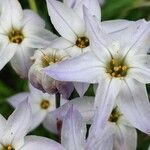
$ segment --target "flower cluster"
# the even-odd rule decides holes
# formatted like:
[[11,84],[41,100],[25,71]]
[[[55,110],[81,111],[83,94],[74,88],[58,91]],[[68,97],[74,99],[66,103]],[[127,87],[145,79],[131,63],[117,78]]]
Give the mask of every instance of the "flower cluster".
[[[123,20],[124,19],[105,21],[101,21],[101,5],[105,2],[100,0],[63,0],[63,2],[56,0],[46,0],[47,7],[51,22],[59,36],[46,29],[44,20],[31,10],[23,10],[18,0],[0,0],[0,71],[10,61],[12,67],[18,75],[28,81],[29,88],[29,92],[24,92],[8,97],[7,102],[16,109],[14,111],[7,120],[1,115],[0,118],[0,150],[98,150],[136,150],[137,144],[137,129],[150,136],[150,104],[147,92],[146,85],[150,83],[150,59],[148,53],[150,46],[150,22],[143,19],[135,21]],[[49,131],[57,135],[57,141],[45,137],[32,135],[27,135],[40,125],[41,124]],[[87,96],[86,93],[89,88],[93,89],[94,96]]]

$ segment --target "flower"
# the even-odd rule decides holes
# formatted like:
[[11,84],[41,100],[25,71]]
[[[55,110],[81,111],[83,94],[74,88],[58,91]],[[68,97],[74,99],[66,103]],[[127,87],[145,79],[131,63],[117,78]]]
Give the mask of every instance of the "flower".
[[63,119],[63,122],[61,132],[61,145],[65,148],[63,149],[70,150],[77,149],[82,150],[86,149],[87,150],[95,149],[102,150],[107,147],[108,149],[109,142],[106,146],[105,143],[107,140],[111,138],[112,134],[112,132],[109,132],[105,137],[97,139],[92,139],[90,146],[89,147],[89,143],[86,140],[86,125],[83,119],[83,118],[79,112],[72,106],[70,106],[66,114]]
[[70,81],[84,82],[93,83],[98,83],[99,85],[97,89],[95,101],[95,109],[99,109],[99,120],[97,126],[99,127],[99,131],[95,130],[95,134],[99,134],[106,124],[106,123],[113,108],[115,103],[119,106],[120,110],[133,126],[146,133],[150,135],[150,104],[148,98],[146,89],[145,84],[150,82],[149,57],[150,56],[146,54],[149,48],[150,26],[145,20],[141,20],[134,22],[128,27],[126,29],[111,35],[107,34],[102,28],[100,22],[89,14],[85,8],[85,18],[91,42],[90,46],[92,51],[86,53],[81,56],[71,59],[62,62],[57,65],[53,65],[44,69],[47,74],[57,80]]
[[54,94],[58,92],[64,96],[62,97],[68,98],[71,94],[74,88],[73,87],[72,83],[68,82],[63,82],[57,81],[52,78],[48,76],[43,72],[43,68],[44,68],[51,65],[55,63],[57,64],[59,62],[68,58],[69,57],[67,53],[66,55],[66,52],[62,50],[50,48],[45,49],[37,50],[32,58],[32,59],[34,62],[32,66],[30,67],[29,74],[29,80],[32,85],[40,90],[41,90],[50,94]]
[[94,106],[93,108],[94,101],[93,97],[89,97],[85,96],[84,97],[76,98],[72,99],[72,100],[65,103],[65,104],[58,108],[53,111],[49,112],[46,117],[44,121],[44,127],[51,132],[58,134],[62,133],[59,131],[61,131],[63,119],[67,113],[70,107],[73,105],[74,108],[79,111],[83,118],[85,123],[87,124],[91,124],[92,122],[92,118],[94,114]]
[[[119,150],[120,149],[124,149],[131,150],[136,149],[137,141],[137,136],[136,129],[132,126],[131,126],[127,120],[120,111],[118,107],[119,106],[115,106],[113,110],[110,115],[105,128],[104,132],[101,133],[97,138],[101,139],[107,135],[110,135],[110,133],[113,133],[113,138],[112,136],[113,142],[111,143],[108,139],[108,149],[112,149],[111,148]],[[44,120],[44,125],[49,131],[57,133],[57,134],[63,130],[62,125],[63,127],[63,120],[69,110],[69,109],[73,104],[74,109],[78,110],[82,116],[83,119],[86,124],[91,124],[95,113],[95,119],[93,122],[93,127],[96,122],[97,122],[99,115],[95,112],[93,107],[94,105],[94,97],[87,97],[85,96],[81,98],[76,98],[63,105],[59,108],[48,114],[45,121]],[[88,138],[88,142],[87,147],[91,147],[94,144],[91,142],[89,142],[95,138],[93,133],[91,131],[90,134]],[[98,131],[98,127],[97,125],[97,129]]]
[[49,42],[56,38],[56,36],[44,28],[45,28],[45,24],[43,20],[36,14],[33,11],[29,10],[22,10],[21,6],[18,0],[4,0],[6,1],[2,1],[1,11],[0,22],[0,37],[1,41],[0,56],[1,61],[0,66],[0,71],[11,59],[11,64],[15,71],[23,78],[27,78],[28,72],[29,67],[31,66],[32,62],[30,58],[33,54],[35,49],[37,48],[41,48],[45,47],[51,43]]
[[[24,101],[28,98],[28,103],[30,104],[32,111],[32,120],[31,124],[30,129],[31,130],[35,129],[38,125],[42,123],[46,117],[47,114],[52,111],[56,109],[56,104],[55,95],[48,94],[38,90],[32,86],[30,85],[29,84],[30,92],[23,92],[10,97],[8,100],[11,105],[16,108],[17,107]],[[61,99],[61,104],[62,104],[66,101],[62,100]]]
[[1,114],[0,117],[0,125],[1,123],[0,130],[0,149],[5,150],[5,149],[10,150],[32,150],[36,149],[38,150],[42,149],[55,148],[60,148],[62,147],[55,142],[46,138],[37,136],[25,136],[27,133],[30,126],[31,113],[31,109],[28,103],[26,102],[22,102],[10,116],[7,121]]

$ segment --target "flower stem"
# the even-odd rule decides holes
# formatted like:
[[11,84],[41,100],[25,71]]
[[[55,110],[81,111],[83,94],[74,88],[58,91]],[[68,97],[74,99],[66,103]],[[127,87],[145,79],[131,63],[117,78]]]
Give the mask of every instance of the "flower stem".
[[58,91],[56,94],[56,108],[59,108],[60,106],[60,93]]
[[32,10],[37,13],[38,11],[37,6],[35,0],[28,0],[29,5]]

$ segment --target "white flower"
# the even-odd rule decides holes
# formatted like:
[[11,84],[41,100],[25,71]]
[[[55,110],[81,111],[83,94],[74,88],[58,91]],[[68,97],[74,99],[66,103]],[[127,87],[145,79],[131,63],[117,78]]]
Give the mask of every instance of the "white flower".
[[92,122],[92,118],[94,114],[94,106],[93,108],[94,101],[93,97],[89,97],[85,96],[81,98],[75,98],[68,102],[63,105],[55,110],[50,112],[51,113],[48,113],[44,122],[44,127],[48,129],[51,132],[59,134],[62,126],[62,122],[64,117],[71,106],[73,105],[74,108],[78,110],[81,114],[83,118],[85,123],[87,124],[91,124]]
[[[30,130],[32,130],[34,129],[43,122],[47,114],[52,111],[56,109],[56,102],[55,95],[51,95],[46,93],[44,93],[38,90],[30,85],[30,92],[23,92],[15,95],[9,98],[8,99],[9,103],[14,107],[18,107],[20,103],[24,101],[28,98],[28,103],[30,104],[32,111],[32,120],[30,128]],[[61,100],[61,105],[65,102]]]
[[99,112],[99,122],[98,120],[99,131],[95,129],[97,135],[104,127],[113,108],[115,103],[119,106],[120,110],[133,126],[146,133],[150,135],[150,104],[148,98],[146,89],[145,84],[150,82],[149,55],[146,54],[149,48],[150,30],[150,24],[143,20],[138,21],[134,23],[134,22],[126,29],[112,35],[106,34],[103,30],[98,20],[89,15],[86,10],[85,14],[85,18],[89,33],[91,42],[90,46],[92,51],[86,53],[81,56],[68,60],[64,61],[58,65],[54,65],[47,68],[45,68],[45,72],[49,75],[57,80],[68,81],[86,82],[93,83],[99,83],[99,85],[96,93],[95,104],[95,108],[99,107],[98,108]]
[[28,132],[28,130],[30,126],[31,113],[31,109],[28,103],[27,102],[23,102],[17,108],[10,116],[7,121],[1,114],[0,117],[0,149],[5,150],[36,150],[47,149],[49,148],[56,149],[56,147],[60,149],[61,149],[61,146],[57,144],[57,143],[53,141],[43,137],[33,136],[25,136]]
[[50,41],[56,38],[56,36],[52,34],[52,33],[45,29],[45,24],[43,20],[36,14],[33,11],[29,10],[22,10],[21,6],[18,0],[4,0],[6,1],[2,1],[1,11],[0,22],[0,39],[1,43],[0,48],[0,57],[1,61],[0,66],[0,70],[11,60],[12,67],[13,67],[18,74],[24,78],[27,78],[28,70],[30,66],[32,63],[30,59],[30,58],[33,54],[35,49],[37,48],[41,48],[45,47],[50,44]]
[[109,144],[111,144],[111,142],[110,141],[107,145],[106,143],[108,139],[112,139],[111,136],[112,136],[112,132],[110,131],[105,137],[97,139],[92,139],[90,142],[86,141],[86,134],[87,130],[86,129],[86,125],[83,118],[79,112],[72,106],[71,105],[63,118],[63,122],[61,132],[61,145],[63,145],[64,149],[67,150],[78,150],[76,149],[83,150],[92,150],[90,149],[97,150],[109,150]]
[[[59,38],[51,44],[52,47],[57,48],[65,49],[69,54],[69,55],[74,56],[81,54],[87,51],[89,51],[90,47],[89,48],[90,43],[89,38],[87,34],[84,21],[82,17],[80,16],[83,16],[82,6],[88,2],[86,6],[91,8],[93,15],[98,16],[96,17],[100,18],[100,8],[98,4],[97,6],[98,1],[96,0],[92,0],[92,6],[89,0],[88,0],[81,2],[78,7],[76,3],[72,10],[71,1],[65,1],[65,4],[55,0],[47,0],[47,5],[49,14],[52,22],[54,26],[59,33],[62,37]],[[79,7],[79,10],[73,11],[77,8],[78,9]]]
[[68,54],[65,53],[65,51],[57,49],[48,48],[46,49],[41,49],[37,50],[32,58],[34,62],[32,66],[30,67],[29,74],[29,80],[32,85],[40,90],[41,90],[50,94],[53,94],[58,92],[64,96],[62,97],[68,98],[71,94],[73,90],[73,86],[72,83],[68,82],[63,82],[57,81],[47,75],[43,72],[43,68],[44,68],[53,64],[56,63],[56,64],[68,58],[69,57]]
[[[113,142],[111,142],[112,138],[108,139],[107,143],[108,149],[109,150],[112,148],[118,150],[124,149],[125,150],[134,150],[136,149],[137,141],[137,136],[136,129],[130,125],[126,118],[123,115],[120,111],[118,107],[116,106],[111,113],[108,120],[104,131],[100,134],[99,135],[98,139],[102,139],[111,133],[113,133],[113,137]],[[94,113],[94,97],[85,97],[87,96],[80,98],[76,98],[70,101],[59,108],[48,114],[45,121],[44,122],[44,126],[50,131],[59,134],[61,133],[63,122],[64,124],[63,119],[66,115],[71,105],[73,105],[74,108],[79,111],[82,116],[85,123],[87,124],[91,124],[93,119]],[[95,140],[95,138],[92,132],[91,132],[88,139],[88,143],[86,147],[87,149],[91,147],[92,150],[93,143],[91,141],[91,140]],[[96,116],[93,122],[93,127],[99,119],[98,120],[99,115],[95,112]],[[96,130],[98,130],[98,125]],[[64,130],[63,132],[63,133],[65,134]],[[66,126],[66,125],[67,124],[63,125]]]

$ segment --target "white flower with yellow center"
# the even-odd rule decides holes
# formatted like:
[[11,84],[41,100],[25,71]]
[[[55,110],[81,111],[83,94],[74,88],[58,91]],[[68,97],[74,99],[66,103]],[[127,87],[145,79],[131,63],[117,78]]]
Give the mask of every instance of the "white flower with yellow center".
[[113,108],[116,102],[121,111],[131,124],[140,130],[150,135],[150,105],[146,89],[145,84],[150,83],[150,68],[149,70],[150,62],[149,55],[147,55],[147,51],[149,50],[150,24],[143,20],[140,20],[134,23],[134,22],[127,28],[113,35],[106,34],[101,25],[97,19],[93,17],[85,10],[85,18],[87,26],[89,32],[91,44],[91,51],[72,59],[64,61],[58,65],[55,65],[45,68],[45,72],[49,75],[57,80],[68,81],[72,81],[94,83],[98,83],[99,85],[97,89],[95,101],[95,108],[99,110],[99,120],[94,134],[98,134],[104,127]]
[[29,74],[29,80],[32,85],[40,90],[44,92],[46,92],[50,94],[55,94],[58,92],[64,96],[62,97],[68,98],[71,94],[73,90],[73,86],[72,83],[68,82],[64,82],[58,81],[50,77],[45,73],[43,71],[44,68],[48,66],[50,66],[54,64],[57,64],[66,59],[70,57],[68,55],[65,51],[57,49],[49,48],[45,49],[41,49],[37,50],[32,58],[32,59],[34,62],[32,66],[30,67]]
[[49,149],[63,149],[61,145],[60,145],[54,141],[48,139],[48,138],[37,136],[26,136],[29,130],[31,121],[31,110],[30,105],[26,102],[22,102],[9,117],[7,121],[1,114],[0,117],[0,150],[35,150]]
[[[32,111],[32,120],[30,130],[32,130],[34,129],[43,122],[47,114],[52,111],[56,109],[56,102],[55,95],[51,95],[43,92],[35,88],[30,85],[30,92],[23,92],[15,95],[9,98],[8,100],[11,105],[16,108],[17,107],[18,107],[20,103],[24,101],[28,98],[28,101],[31,107]],[[61,101],[61,105],[63,102],[65,101]]]
[[6,1],[2,1],[0,21],[0,39],[1,43],[0,48],[0,71],[11,59],[11,64],[12,66],[18,74],[24,78],[27,78],[28,72],[29,67],[31,66],[32,62],[30,58],[33,54],[35,49],[45,47],[50,44],[50,41],[56,38],[56,36],[52,34],[52,33],[45,29],[45,24],[43,20],[36,14],[33,11],[29,10],[22,10],[21,6],[18,0],[4,0]]

